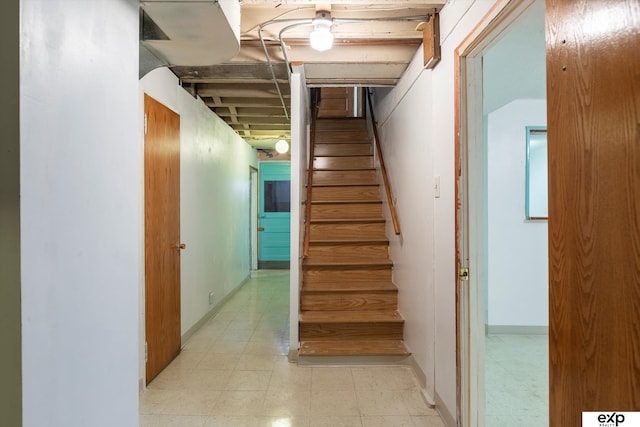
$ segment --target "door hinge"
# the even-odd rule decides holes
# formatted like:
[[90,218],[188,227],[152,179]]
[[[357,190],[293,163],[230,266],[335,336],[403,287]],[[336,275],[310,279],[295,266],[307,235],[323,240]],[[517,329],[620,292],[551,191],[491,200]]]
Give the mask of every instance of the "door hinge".
[[148,360],[148,344],[149,343],[145,342],[144,348],[145,360],[145,364]]
[[469,279],[469,268],[464,267],[459,269],[459,279],[463,281],[468,281]]
[[148,134],[147,133],[148,127],[147,122],[148,124],[148,116],[146,112],[144,115],[144,135]]

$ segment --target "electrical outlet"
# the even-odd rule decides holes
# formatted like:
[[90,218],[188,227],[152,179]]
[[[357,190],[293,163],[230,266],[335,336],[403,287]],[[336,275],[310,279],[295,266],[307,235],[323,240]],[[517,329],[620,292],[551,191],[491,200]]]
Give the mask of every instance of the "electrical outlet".
[[214,302],[214,294],[213,292],[209,292],[209,305],[212,305]]

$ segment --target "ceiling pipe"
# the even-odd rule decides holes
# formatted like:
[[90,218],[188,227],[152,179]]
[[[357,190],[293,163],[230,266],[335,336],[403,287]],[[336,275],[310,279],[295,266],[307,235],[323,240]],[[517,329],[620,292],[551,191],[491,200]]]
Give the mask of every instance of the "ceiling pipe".
[[[286,117],[289,120],[289,116],[286,104],[278,81],[276,77],[272,62],[270,58],[262,32],[263,28],[274,23],[293,22],[300,22],[300,19],[279,19],[275,20],[271,20],[261,24],[258,29],[258,34],[265,56],[268,65],[275,85]],[[290,77],[290,72],[288,72],[288,73]],[[287,67],[288,71],[290,69]]]

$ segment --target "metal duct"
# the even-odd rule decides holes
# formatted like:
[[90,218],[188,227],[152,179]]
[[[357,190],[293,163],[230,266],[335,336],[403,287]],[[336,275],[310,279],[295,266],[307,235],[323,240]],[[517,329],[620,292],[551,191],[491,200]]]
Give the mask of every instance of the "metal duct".
[[160,0],[149,0],[141,2],[142,15],[141,30],[141,45],[145,47],[141,52],[141,68],[143,60],[142,55],[146,56],[145,64],[153,63],[151,55],[157,58],[162,65],[203,66],[221,63],[237,55],[240,49],[240,6],[238,0],[224,0],[214,1],[208,0],[194,1],[176,0],[172,1]]

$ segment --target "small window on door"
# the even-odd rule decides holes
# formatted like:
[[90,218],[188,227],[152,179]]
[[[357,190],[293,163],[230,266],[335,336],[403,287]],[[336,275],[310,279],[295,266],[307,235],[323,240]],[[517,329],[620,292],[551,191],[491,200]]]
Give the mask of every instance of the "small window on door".
[[290,212],[290,180],[279,180],[277,181],[264,181],[264,212]]

